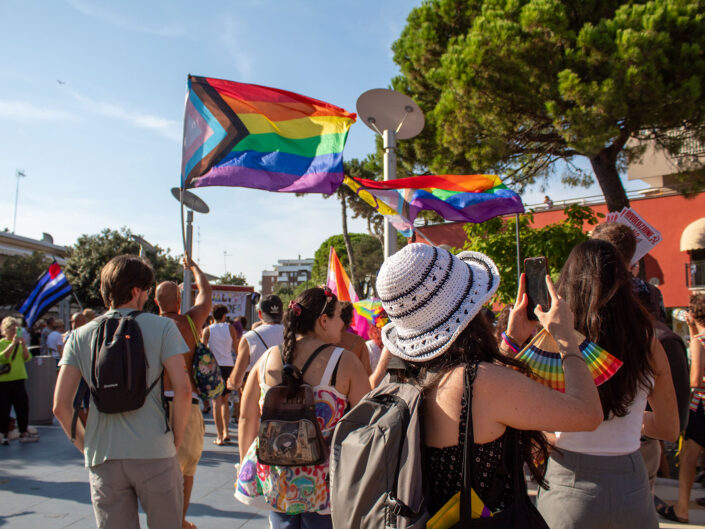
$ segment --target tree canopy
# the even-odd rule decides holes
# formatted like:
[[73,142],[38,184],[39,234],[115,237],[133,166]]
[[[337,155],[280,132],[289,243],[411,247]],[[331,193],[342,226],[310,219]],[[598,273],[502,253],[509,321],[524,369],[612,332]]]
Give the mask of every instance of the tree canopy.
[[[350,233],[351,246],[355,257],[357,276],[357,280],[354,286],[357,294],[362,299],[372,296],[374,292],[374,286],[377,274],[384,259],[384,254],[382,245],[378,239],[368,234]],[[324,241],[314,255],[314,262],[312,270],[312,286],[326,283],[329,250],[330,246],[333,246],[344,268],[349,271],[349,260],[342,234],[332,236]],[[398,248],[403,247],[406,243],[406,239],[397,233]]]
[[234,273],[227,272],[219,278],[216,283],[220,285],[247,285],[247,280],[244,274],[240,273]]
[[412,165],[438,173],[467,173],[492,171],[509,176],[507,183],[523,184],[551,174],[558,160],[568,161],[565,183],[584,183],[592,178],[573,164],[580,155],[588,158],[611,211],[629,204],[618,173],[628,159],[637,159],[644,148],[626,141],[632,138],[652,139],[671,153],[678,153],[687,140],[705,141],[705,3],[695,0],[612,1],[602,0],[427,0],[411,12],[400,38],[393,44],[394,58],[402,73],[391,82],[394,88],[413,97],[426,113],[426,128],[415,140],[400,143],[400,158],[408,167]]
[[[565,208],[566,220],[539,228],[530,227],[534,216],[530,213],[519,216],[520,250],[520,258],[546,256],[550,274],[555,280],[569,254],[576,245],[586,240],[588,236],[583,230],[584,224],[593,225],[598,224],[598,216],[588,207],[575,204]],[[504,218],[499,217],[477,224],[468,223],[463,226],[467,239],[461,250],[479,251],[489,256],[496,263],[501,279],[496,296],[497,301],[504,303],[512,303],[516,296],[517,288],[516,219],[512,217]]]
[[[104,307],[100,292],[100,272],[103,266],[115,256],[128,253],[133,254],[139,254],[139,245],[131,238],[132,233],[128,228],[124,227],[118,231],[105,228],[101,233],[92,235],[81,235],[70,249],[64,270],[67,278],[78,298],[84,306],[99,309]],[[155,251],[146,253],[146,257],[154,268],[156,282],[171,280],[179,283],[182,279],[182,271],[178,259],[170,254],[169,250],[155,246]],[[145,310],[152,310],[151,301]]]
[[28,296],[36,284],[40,276],[46,272],[52,260],[44,254],[39,252],[35,252],[28,256],[12,256],[5,259],[0,266],[0,292],[2,292],[2,305],[7,305],[16,306],[23,302]]

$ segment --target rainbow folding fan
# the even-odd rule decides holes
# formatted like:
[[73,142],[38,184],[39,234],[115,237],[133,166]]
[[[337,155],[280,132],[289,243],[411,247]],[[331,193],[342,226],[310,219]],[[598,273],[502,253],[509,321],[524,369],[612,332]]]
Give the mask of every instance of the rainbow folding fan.
[[[526,363],[530,368],[536,379],[543,384],[558,391],[565,392],[565,382],[559,346],[548,332],[543,328],[531,341],[528,345],[517,354],[516,358]],[[596,385],[599,386],[611,378],[624,363],[577,331],[575,332],[580,344],[579,349],[586,361]]]

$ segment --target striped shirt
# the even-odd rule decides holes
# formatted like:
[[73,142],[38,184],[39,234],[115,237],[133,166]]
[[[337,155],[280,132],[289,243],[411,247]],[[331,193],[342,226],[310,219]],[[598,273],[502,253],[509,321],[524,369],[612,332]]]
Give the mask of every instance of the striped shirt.
[[[701,402],[705,405],[705,386],[705,374],[701,380],[699,387],[693,389],[689,407],[693,412],[697,412],[698,407]],[[700,343],[703,348],[705,348],[705,333],[702,333],[694,337],[700,342]],[[692,352],[691,350],[691,365],[692,363]]]

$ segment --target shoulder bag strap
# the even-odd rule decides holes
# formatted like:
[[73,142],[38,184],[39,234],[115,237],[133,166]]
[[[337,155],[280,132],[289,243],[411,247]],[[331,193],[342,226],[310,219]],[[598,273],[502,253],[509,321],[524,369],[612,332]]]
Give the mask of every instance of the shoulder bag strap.
[[464,392],[467,408],[463,457],[463,485],[461,490],[460,503],[460,520],[467,520],[468,526],[472,524],[471,507],[471,492],[473,485],[472,481],[474,465],[474,441],[472,415],[472,381],[470,375],[469,369],[466,365],[464,372]]
[[257,336],[261,342],[265,347],[265,351],[267,349],[269,349],[269,347],[260,334],[254,329],[252,329],[252,333],[253,331]]
[[195,324],[190,316],[187,313],[186,317],[188,321],[193,334],[197,345],[199,345],[201,342],[200,338],[199,338]]

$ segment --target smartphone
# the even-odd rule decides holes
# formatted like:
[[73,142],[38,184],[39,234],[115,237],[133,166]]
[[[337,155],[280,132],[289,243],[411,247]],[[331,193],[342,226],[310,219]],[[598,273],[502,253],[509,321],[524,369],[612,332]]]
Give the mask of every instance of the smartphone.
[[537,257],[535,258],[528,258],[524,260],[524,271],[526,278],[526,291],[528,299],[527,315],[530,320],[536,320],[537,318],[534,312],[534,308],[538,305],[546,312],[550,307],[550,296],[546,285],[547,263],[545,257]]

